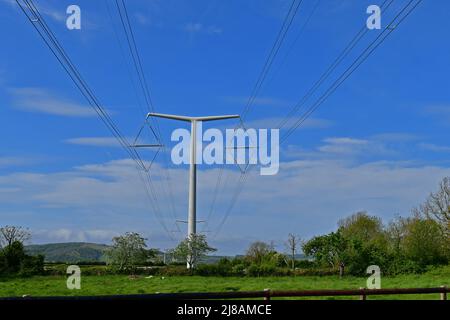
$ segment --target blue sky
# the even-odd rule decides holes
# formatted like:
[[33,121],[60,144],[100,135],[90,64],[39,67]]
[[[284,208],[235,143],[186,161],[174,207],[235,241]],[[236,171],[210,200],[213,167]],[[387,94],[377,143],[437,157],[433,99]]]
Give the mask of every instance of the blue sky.
[[[272,178],[251,174],[237,203],[220,232],[211,234],[211,242],[224,254],[242,253],[251,240],[273,241],[282,250],[287,233],[295,233],[304,238],[334,230],[337,220],[359,210],[366,210],[388,221],[396,215],[408,215],[450,171],[448,132],[450,128],[450,95],[448,76],[450,72],[449,14],[450,2],[442,0],[425,1],[416,10],[344,84],[313,115],[282,147],[280,173]],[[187,167],[169,165],[170,185],[161,182],[166,176],[164,157],[160,155],[153,167],[162,215],[156,214],[149,203],[134,165],[117,145],[12,0],[0,0],[0,134],[0,225],[13,224],[29,227],[33,233],[33,242],[80,241],[108,242],[113,235],[128,231],[142,232],[148,237],[150,246],[164,248],[173,247],[183,234],[176,233],[170,238],[160,223],[162,219],[170,232],[175,229],[174,218],[185,219],[187,208]],[[286,0],[205,1],[153,0],[129,0],[127,4],[156,111],[191,115],[232,114],[241,112],[274,41],[290,2]],[[247,118],[247,126],[271,128],[289,111],[358,31],[367,19],[366,7],[382,1],[360,1],[304,0],[280,52]],[[136,95],[132,83],[135,78],[114,2],[109,0],[77,1],[82,13],[82,30],[67,30],[65,9],[74,1],[35,0],[39,9],[84,77],[126,137],[133,138],[143,121],[143,112],[139,106],[140,92]],[[218,167],[202,167],[199,177],[199,218],[208,216],[218,173]],[[216,231],[229,203],[239,172],[234,166],[224,168],[227,183],[219,196],[207,231]],[[383,27],[407,1],[396,0],[390,9],[382,14]],[[160,125],[166,142],[178,124],[161,121]],[[359,53],[380,31],[371,31],[354,51]],[[317,4],[316,9],[300,36],[299,31]],[[348,65],[356,57],[353,53],[342,66]]]

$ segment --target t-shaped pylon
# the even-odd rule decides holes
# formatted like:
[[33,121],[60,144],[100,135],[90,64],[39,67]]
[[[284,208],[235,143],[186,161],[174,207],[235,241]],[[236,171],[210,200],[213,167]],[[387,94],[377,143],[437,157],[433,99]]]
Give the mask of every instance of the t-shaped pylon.
[[[190,162],[189,185],[189,198],[188,221],[188,237],[193,234],[196,234],[196,226],[197,222],[196,217],[196,178],[197,174],[196,165],[196,159],[197,123],[200,122],[204,122],[238,118],[241,116],[237,115],[225,115],[215,116],[193,117],[186,116],[155,113],[149,113],[146,118],[152,117],[156,117],[187,122],[191,122],[191,131],[190,154]],[[189,261],[186,266],[189,268],[193,268],[194,266],[189,264]]]

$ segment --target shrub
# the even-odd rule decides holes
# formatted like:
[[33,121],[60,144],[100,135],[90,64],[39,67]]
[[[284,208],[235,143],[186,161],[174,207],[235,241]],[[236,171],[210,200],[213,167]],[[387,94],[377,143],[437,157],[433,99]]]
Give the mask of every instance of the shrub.
[[185,267],[187,266],[185,265],[181,266],[169,266],[156,269],[155,270],[155,275],[168,276],[185,276],[192,275],[191,271]]
[[216,264],[205,264],[199,265],[195,271],[195,275],[196,274],[203,276],[228,276],[232,274],[232,267],[231,263],[220,263],[220,262]]
[[[84,266],[82,265],[80,266],[82,275],[102,275],[113,274],[112,270],[106,266],[104,265],[86,265]],[[66,274],[67,267],[66,265],[66,270],[64,271]]]
[[313,268],[315,266],[315,262],[314,261],[304,260],[296,260],[295,263],[295,267],[298,268],[302,268],[304,269],[309,268]]
[[262,265],[255,264],[251,264],[247,269],[247,275],[250,276],[256,277],[272,275],[275,273],[276,267],[274,264],[260,264]]
[[311,268],[309,269],[297,269],[291,272],[291,275],[298,276],[322,276],[335,275],[337,274],[336,270],[335,270],[331,268]]
[[21,262],[19,274],[21,276],[23,276],[40,275],[44,273],[44,256],[42,255],[32,256],[28,256],[26,255]]
[[242,263],[241,264],[237,264],[232,266],[232,274],[236,276],[241,276],[245,275],[246,269],[246,265]]
[[24,249],[22,243],[16,241],[2,249],[3,252],[5,268],[4,272],[9,273],[18,273],[20,270],[22,261],[24,260],[25,256]]
[[30,256],[25,254],[24,248],[22,242],[16,241],[0,250],[0,275],[14,275],[27,276],[44,273],[44,258],[42,255],[34,256]]
[[388,275],[410,274],[414,273],[418,274],[426,271],[426,268],[422,266],[416,261],[410,260],[411,259],[399,258],[395,258],[388,264],[387,265],[385,269],[382,269],[383,273],[387,275]]

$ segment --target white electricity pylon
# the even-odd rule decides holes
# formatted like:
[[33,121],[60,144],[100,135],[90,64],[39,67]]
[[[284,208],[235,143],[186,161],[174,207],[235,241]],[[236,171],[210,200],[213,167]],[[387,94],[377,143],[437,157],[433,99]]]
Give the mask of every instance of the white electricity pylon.
[[[149,113],[146,118],[155,117],[188,122],[191,124],[190,147],[190,160],[189,183],[189,195],[188,218],[188,230],[187,234],[188,238],[196,234],[196,228],[197,222],[196,209],[197,205],[196,201],[197,171],[197,123],[229,119],[240,118],[240,115],[225,115],[215,116],[193,117],[186,116],[155,113]],[[195,266],[190,265],[188,261],[187,266],[188,268],[192,268]]]

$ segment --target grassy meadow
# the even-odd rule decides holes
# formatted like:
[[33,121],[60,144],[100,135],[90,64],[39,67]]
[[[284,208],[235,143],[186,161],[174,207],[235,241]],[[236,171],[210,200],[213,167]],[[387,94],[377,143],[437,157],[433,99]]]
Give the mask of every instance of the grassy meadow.
[[[258,278],[244,277],[215,277],[183,276],[163,277],[155,276],[150,278],[143,276],[133,277],[117,275],[81,276],[81,290],[67,290],[66,285],[66,276],[37,276],[26,278],[6,278],[0,279],[0,297],[21,296],[25,295],[36,296],[60,296],[93,295],[138,294],[151,293],[204,292],[238,291],[271,289],[278,290],[339,289],[355,289],[366,286],[366,278],[354,277],[345,277],[341,279],[337,276],[308,276],[286,277],[262,277]],[[392,277],[382,277],[381,288],[405,288],[450,286],[450,267],[443,267],[423,274],[403,275]],[[439,299],[439,294],[408,295],[372,296],[367,299]],[[345,299],[345,297],[325,297],[322,299]],[[346,299],[357,299],[357,297],[350,297]]]

